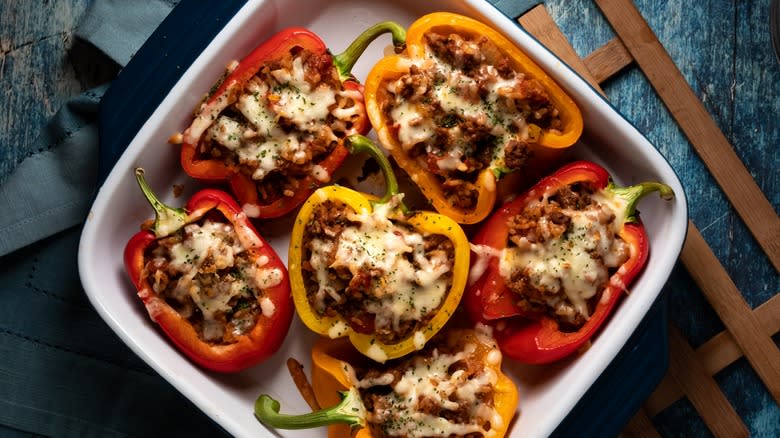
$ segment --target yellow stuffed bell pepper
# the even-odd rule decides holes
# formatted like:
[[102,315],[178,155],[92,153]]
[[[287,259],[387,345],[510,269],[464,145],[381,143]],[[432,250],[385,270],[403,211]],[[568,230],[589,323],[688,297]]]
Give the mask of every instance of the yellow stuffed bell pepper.
[[499,438],[504,436],[517,409],[519,395],[515,383],[501,371],[501,353],[488,331],[459,328],[444,330],[423,350],[380,366],[361,356],[344,340],[319,339],[312,351],[312,385],[318,404],[329,408],[302,415],[281,415],[279,402],[266,395],[260,395],[255,404],[255,415],[263,424],[280,429],[299,429],[329,425],[328,437],[376,438],[388,436],[424,437],[435,436],[482,436],[486,438]]
[[333,338],[348,337],[358,351],[378,362],[399,357],[422,348],[429,339],[442,328],[458,306],[467,280],[470,250],[466,236],[458,224],[445,216],[429,212],[411,212],[404,206],[395,177],[387,159],[368,138],[355,134],[346,141],[352,153],[366,152],[379,162],[386,184],[386,193],[381,199],[340,186],[331,186],[318,189],[303,205],[293,226],[288,261],[293,299],[299,318],[314,332]]
[[579,107],[540,67],[503,35],[486,25],[470,18],[450,13],[440,12],[423,16],[412,24],[407,33],[405,52],[386,57],[376,64],[367,77],[364,91],[367,113],[382,145],[411,177],[437,211],[465,224],[479,222],[487,216],[495,205],[498,179],[509,173],[543,175],[566,148],[574,144],[582,134],[583,122]]

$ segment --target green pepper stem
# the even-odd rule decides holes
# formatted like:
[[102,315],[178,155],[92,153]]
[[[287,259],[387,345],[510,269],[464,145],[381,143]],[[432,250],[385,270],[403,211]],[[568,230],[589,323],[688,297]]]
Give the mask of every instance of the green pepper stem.
[[357,389],[353,387],[348,391],[340,392],[341,398],[340,403],[332,407],[305,414],[297,415],[280,414],[280,403],[266,394],[261,395],[255,402],[254,411],[256,418],[261,422],[269,426],[279,429],[304,429],[336,424],[346,423],[352,427],[365,427],[365,408]]
[[333,61],[339,71],[340,76],[342,81],[351,77],[351,71],[358,58],[363,54],[368,45],[381,35],[389,32],[391,33],[394,47],[396,53],[400,53],[405,47],[406,41],[406,32],[404,28],[397,23],[390,21],[385,21],[376,24],[367,29],[357,37],[343,53],[333,56]]
[[144,176],[144,169],[139,167],[135,169],[135,176],[138,184],[145,197],[154,210],[156,215],[153,230],[157,238],[161,238],[171,234],[182,228],[188,222],[188,216],[186,212],[183,208],[174,208],[167,205],[160,201],[149,185]]
[[670,200],[674,198],[674,192],[670,186],[659,182],[649,181],[626,187],[620,187],[610,182],[607,188],[610,192],[626,201],[625,222],[635,222],[637,218],[636,206],[639,200],[649,193],[658,192],[660,197],[665,200]]
[[[345,144],[352,154],[363,152],[371,156],[379,165],[385,180],[386,191],[382,198],[372,202],[373,205],[389,203],[393,196],[399,194],[399,188],[398,183],[391,165],[388,159],[370,139],[360,134],[353,134],[346,138]],[[409,208],[400,200],[397,207],[405,214],[409,213]]]

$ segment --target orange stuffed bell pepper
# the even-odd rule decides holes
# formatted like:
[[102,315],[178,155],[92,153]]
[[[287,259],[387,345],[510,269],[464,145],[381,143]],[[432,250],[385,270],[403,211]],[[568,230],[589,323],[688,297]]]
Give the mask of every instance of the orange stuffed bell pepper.
[[293,226],[288,262],[294,304],[299,317],[314,332],[334,338],[347,336],[360,352],[379,362],[399,357],[421,348],[449,320],[460,301],[467,280],[470,248],[466,236],[458,224],[445,216],[429,212],[409,212],[403,203],[394,175],[387,159],[370,140],[363,136],[353,134],[345,142],[353,153],[366,152],[378,161],[386,182],[386,194],[380,199],[341,186],[331,186],[318,189],[301,208]]
[[382,59],[367,76],[364,93],[367,113],[381,143],[418,186],[439,212],[465,224],[479,222],[487,216],[495,204],[498,180],[507,173],[516,172],[540,174],[542,169],[550,166],[563,150],[577,142],[583,127],[582,116],[576,104],[549,76],[515,45],[497,31],[476,20],[455,14],[440,12],[423,16],[412,24],[407,33],[405,52]]
[[255,415],[263,424],[282,429],[300,429],[329,425],[329,437],[378,438],[388,436],[424,437],[439,436],[477,436],[499,438],[504,436],[517,409],[518,393],[516,386],[501,370],[501,353],[488,331],[467,329],[447,329],[435,337],[426,348],[407,357],[379,365],[358,354],[343,340],[320,339],[312,350],[312,385],[318,404],[330,407],[309,414],[297,415],[279,414],[280,403],[266,395],[260,395],[255,404]]

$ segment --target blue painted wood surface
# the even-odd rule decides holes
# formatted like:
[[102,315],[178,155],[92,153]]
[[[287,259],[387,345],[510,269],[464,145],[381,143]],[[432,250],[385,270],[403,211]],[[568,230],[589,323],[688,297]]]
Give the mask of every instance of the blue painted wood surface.
[[[780,201],[780,155],[777,148],[780,141],[780,66],[772,52],[769,31],[769,0],[703,2],[635,0],[638,7],[777,211]],[[28,149],[32,139],[68,97],[111,78],[116,68],[94,60],[88,47],[80,47],[72,36],[76,25],[91,1],[87,0],[60,0],[35,3],[6,1],[0,4],[0,83],[4,99],[0,111],[0,180],[23,158],[37,151]],[[654,142],[680,176],[689,199],[691,217],[750,305],[755,307],[780,291],[780,279],[637,67],[631,67],[603,85],[609,97],[619,110]],[[754,436],[780,436],[780,411],[743,358],[717,375],[716,379]],[[671,317],[695,348],[724,328],[683,267],[677,267],[667,287]],[[598,9],[590,0],[547,0],[548,10],[582,57],[615,36]],[[94,329],[94,340],[106,335],[118,345],[102,344],[103,351],[91,351],[81,342],[65,335],[35,341],[31,345],[88,356],[91,361],[135,360],[94,313],[83,324]],[[663,436],[706,436],[708,432],[688,401],[680,400],[652,419]],[[13,288],[32,294],[55,294],[60,286],[79,279],[48,279],[35,274],[37,260],[35,244],[13,257],[16,263],[30,263],[30,277],[17,279],[3,290],[7,292]],[[24,320],[5,311],[0,318],[0,339],[22,336],[15,328]],[[77,236],[77,230],[59,235],[39,245],[63,245]],[[150,384],[165,400],[180,400],[171,388]],[[111,412],[82,412],[85,421],[99,421]],[[64,313],[85,306],[60,297]],[[154,376],[142,363],[130,368]],[[21,390],[8,384],[0,387],[2,391]],[[55,421],[46,434],[57,434]],[[109,384],[112,377],[109,373],[100,381]],[[203,430],[214,430],[206,423]]]

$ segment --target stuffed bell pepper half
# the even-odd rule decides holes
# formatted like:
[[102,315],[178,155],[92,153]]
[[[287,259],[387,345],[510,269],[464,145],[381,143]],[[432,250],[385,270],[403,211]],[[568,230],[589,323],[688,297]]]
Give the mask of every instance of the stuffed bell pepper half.
[[381,199],[337,185],[320,188],[308,199],[299,212],[293,227],[288,258],[292,291],[296,309],[303,322],[314,332],[333,338],[347,336],[360,352],[379,362],[399,357],[421,348],[449,319],[460,302],[468,274],[469,246],[466,236],[458,224],[446,216],[424,211],[410,212],[404,204],[393,172],[387,159],[369,139],[360,135],[347,137],[346,144],[354,153],[366,152],[378,162],[385,178],[386,192]]
[[647,182],[627,187],[616,187],[605,169],[592,162],[582,161],[568,164],[536,184],[528,191],[502,206],[485,222],[472,240],[472,262],[469,285],[464,297],[464,306],[473,320],[494,325],[497,342],[506,356],[527,363],[548,363],[573,354],[587,343],[606,321],[646,263],[649,252],[648,237],[636,210],[636,204],[645,195],[657,191],[663,199],[672,199],[674,195],[670,187],[659,182]]
[[181,352],[203,368],[220,372],[237,372],[262,361],[278,350],[289,329],[294,311],[286,268],[272,248],[258,233],[233,198],[226,193],[215,189],[201,190],[191,197],[185,209],[168,207],[162,203],[152,191],[139,168],[134,173],[145,196],[156,212],[156,220],[147,222],[127,243],[124,253],[125,268],[149,314]]
[[421,17],[408,28],[404,53],[386,57],[376,64],[366,79],[365,96],[368,115],[381,143],[418,186],[437,211],[465,224],[481,222],[493,209],[497,196],[497,182],[503,175],[514,172],[544,175],[563,150],[576,142],[582,132],[583,120],[578,106],[547,74],[513,43],[491,27],[470,18],[450,13],[438,12]]
[[312,349],[312,387],[318,405],[326,408],[308,414],[298,415],[279,414],[281,404],[267,395],[260,395],[255,404],[255,415],[263,424],[280,429],[299,429],[330,425],[328,437],[378,438],[392,436],[416,437],[457,436],[500,438],[504,436],[517,409],[518,391],[514,383],[501,370],[502,356],[488,330],[483,327],[477,330],[448,328],[440,332],[424,349],[380,365],[357,354],[347,341],[321,338]]
[[[397,27],[380,23],[366,30],[340,55],[331,55],[324,42],[313,32],[300,28],[288,28],[269,38],[242,60],[229,66],[225,76],[215,86],[196,112],[194,119],[181,136],[174,136],[171,141],[175,143],[182,142],[181,164],[186,173],[197,179],[212,182],[228,182],[243,209],[249,217],[266,218],[279,217],[300,206],[317,187],[326,183],[348,154],[342,142],[347,135],[366,132],[371,128],[365,112],[362,86],[350,74],[351,68],[370,42],[383,33],[391,32]],[[393,39],[402,47],[404,34],[400,34]]]

